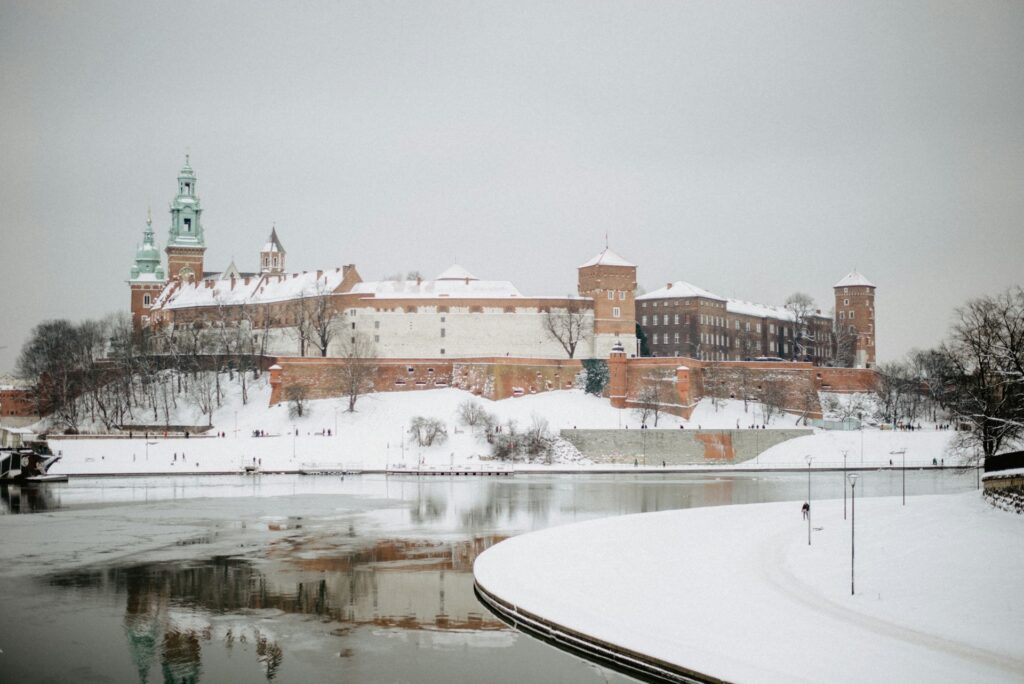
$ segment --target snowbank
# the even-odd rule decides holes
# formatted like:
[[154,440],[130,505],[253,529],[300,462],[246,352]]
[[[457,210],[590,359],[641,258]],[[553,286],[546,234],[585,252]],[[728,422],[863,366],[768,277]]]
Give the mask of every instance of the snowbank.
[[856,595],[850,595],[850,522],[843,520],[843,500],[813,503],[814,546],[807,546],[807,526],[794,503],[717,507],[608,518],[544,530],[508,539],[478,556],[473,572],[485,591],[556,624],[641,653],[731,681],[785,682],[944,681],[955,682],[1020,681],[1024,674],[1024,599],[1016,589],[1024,557],[1022,517],[994,510],[975,492],[957,495],[913,497],[904,508],[897,497],[856,501]]

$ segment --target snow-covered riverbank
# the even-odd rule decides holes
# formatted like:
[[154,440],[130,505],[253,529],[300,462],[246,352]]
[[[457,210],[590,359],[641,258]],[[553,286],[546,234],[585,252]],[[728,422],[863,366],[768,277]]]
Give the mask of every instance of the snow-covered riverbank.
[[1024,561],[1024,518],[993,509],[974,493],[909,498],[904,508],[897,497],[856,501],[856,594],[850,595],[851,535],[841,499],[813,504],[813,545],[807,546],[807,526],[794,503],[718,507],[616,517],[564,526],[512,538],[493,547],[477,558],[474,571],[479,584],[488,592],[550,622],[630,650],[731,681],[782,682],[805,681],[852,682],[879,681],[961,682],[1020,681],[1024,676],[1024,599],[1017,590]]
[[[475,399],[504,426],[513,420],[521,431],[540,419],[554,435],[563,428],[638,429],[641,424],[635,412],[612,408],[608,401],[577,390],[550,392],[493,402],[456,389],[371,394],[360,398],[355,413],[346,412],[344,399],[308,401],[301,418],[292,417],[286,404],[268,408],[269,389],[263,381],[251,387],[249,403],[242,405],[237,386],[230,386],[222,408],[214,412],[210,434],[224,437],[165,438],[158,428],[147,437],[54,439],[50,446],[63,457],[50,472],[77,475],[236,472],[252,464],[265,471],[295,472],[305,467],[343,467],[353,469],[381,470],[394,466],[439,468],[487,465],[491,446],[470,428],[460,424],[456,417],[460,403]],[[928,465],[949,457],[943,453],[953,433],[926,429],[918,432],[897,432],[868,429],[861,432],[816,432],[769,449],[752,462],[711,467],[806,468],[805,455],[813,455],[815,467],[842,467],[844,450],[850,467],[900,466],[901,460],[889,452],[906,447],[908,466]],[[734,429],[754,422],[754,409],[738,401],[719,402],[718,408],[703,400],[688,422],[670,415],[660,416],[658,429]],[[415,416],[438,418],[446,424],[449,437],[443,444],[419,448],[406,431]],[[551,465],[516,463],[522,469],[609,470],[615,466],[592,465],[567,443],[559,441]],[[186,424],[202,422],[183,405],[171,422]],[[767,429],[796,427],[796,416],[777,416]],[[268,436],[253,437],[255,430]]]

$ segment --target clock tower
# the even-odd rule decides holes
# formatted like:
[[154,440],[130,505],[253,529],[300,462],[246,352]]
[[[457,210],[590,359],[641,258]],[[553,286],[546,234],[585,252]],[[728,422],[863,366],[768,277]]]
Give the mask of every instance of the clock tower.
[[201,221],[201,209],[197,191],[196,177],[186,154],[186,161],[179,173],[177,195],[170,205],[171,223],[168,242],[165,250],[168,260],[167,274],[170,279],[179,278],[182,282],[197,281],[203,278],[203,258],[206,249]]

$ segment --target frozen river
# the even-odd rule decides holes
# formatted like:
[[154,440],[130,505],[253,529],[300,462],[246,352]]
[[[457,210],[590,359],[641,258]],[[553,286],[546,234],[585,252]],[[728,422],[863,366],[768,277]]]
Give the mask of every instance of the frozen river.
[[[469,478],[242,476],[72,479],[70,483],[35,489],[3,488],[0,522],[0,681],[181,681],[380,682],[595,682],[631,680],[510,630],[484,609],[473,593],[472,563],[481,551],[511,535],[575,521],[621,514],[703,506],[805,500],[808,476],[801,473],[686,475],[532,475],[509,478]],[[962,491],[976,487],[975,475],[931,470],[906,472],[908,495]],[[900,471],[864,472],[857,496],[899,495]],[[842,497],[842,473],[813,473],[812,499]]]

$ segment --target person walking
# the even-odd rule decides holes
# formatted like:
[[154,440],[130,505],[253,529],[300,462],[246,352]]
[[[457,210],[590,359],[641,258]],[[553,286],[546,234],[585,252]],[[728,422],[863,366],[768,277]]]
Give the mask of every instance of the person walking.
[[805,521],[808,519],[810,512],[810,505],[808,502],[804,502],[802,509],[802,517]]

